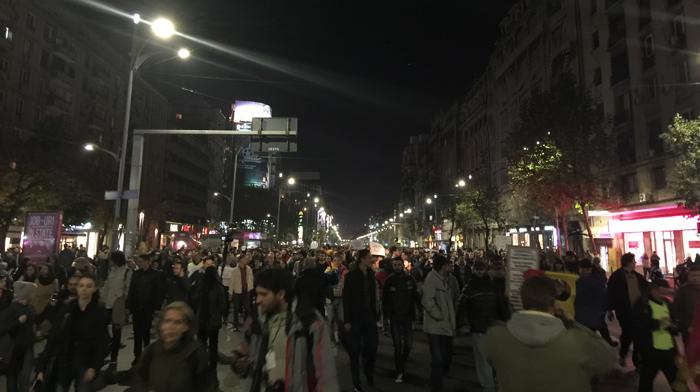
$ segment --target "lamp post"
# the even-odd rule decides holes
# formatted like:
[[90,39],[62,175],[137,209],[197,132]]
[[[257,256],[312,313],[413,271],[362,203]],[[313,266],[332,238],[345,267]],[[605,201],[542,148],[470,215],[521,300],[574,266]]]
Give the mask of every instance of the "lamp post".
[[91,152],[97,151],[105,153],[113,158],[118,165],[119,163],[119,159],[120,159],[118,154],[110,150],[103,148],[100,146],[96,144],[92,143],[87,143],[83,145],[83,149],[86,151]]
[[[117,186],[117,198],[115,202],[114,220],[113,227],[117,229],[121,212],[121,207],[122,197],[124,190],[124,181],[126,161],[126,153],[128,146],[134,76],[136,71],[150,58],[160,52],[142,53],[149,40],[145,40],[140,47],[136,51],[138,26],[142,20],[138,13],[133,16],[134,27],[130,52],[130,59],[125,108],[121,147],[119,155],[119,162]],[[151,22],[151,28],[153,35],[162,40],[167,40],[175,34],[175,28],[173,23],[167,19],[163,18],[159,18]],[[178,51],[178,57],[184,60],[190,57],[191,54],[189,50],[183,48]],[[116,234],[113,239],[113,245],[112,249],[117,249],[118,245]]]
[[[283,185],[280,183],[279,187],[278,198],[277,214],[276,221],[276,239],[279,244],[280,222],[280,217],[281,205]],[[288,187],[289,186],[293,186],[296,182],[295,178],[291,177],[287,180]]]
[[229,221],[229,225],[233,225],[233,220],[235,200],[237,181],[237,175],[238,157],[244,148],[243,146],[238,148],[235,152],[234,163],[234,168],[232,188],[231,197],[229,198],[230,202]]

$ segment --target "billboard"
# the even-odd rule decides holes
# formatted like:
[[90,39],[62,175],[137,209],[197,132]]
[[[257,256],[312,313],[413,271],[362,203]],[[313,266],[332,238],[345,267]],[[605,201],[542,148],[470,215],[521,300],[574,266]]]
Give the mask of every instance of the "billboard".
[[49,256],[58,254],[59,249],[62,224],[62,213],[59,211],[50,211],[48,212],[27,212],[25,219],[25,237],[23,245],[24,256],[29,257],[32,263],[44,263]]
[[232,123],[236,124],[236,130],[252,130],[252,124],[253,118],[272,118],[271,108],[269,105],[262,103],[250,101],[236,101],[231,107],[232,111],[231,120]]

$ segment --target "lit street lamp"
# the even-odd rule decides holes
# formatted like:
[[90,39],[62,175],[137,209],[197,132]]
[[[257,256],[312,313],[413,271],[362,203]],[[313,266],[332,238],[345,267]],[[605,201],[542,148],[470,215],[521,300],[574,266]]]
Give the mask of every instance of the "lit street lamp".
[[115,153],[114,152],[103,148],[96,144],[92,143],[87,143],[82,146],[84,150],[89,152],[100,151],[105,153],[112,157],[117,163],[118,165],[119,161],[119,155]]
[[[126,154],[128,146],[132,101],[134,75],[145,62],[159,52],[142,53],[149,40],[144,41],[137,49],[137,33],[139,24],[142,20],[140,14],[134,14],[132,18],[134,25],[130,54],[130,61],[125,108],[122,138],[122,143],[119,155],[119,165],[117,187],[117,197],[115,203],[114,222],[113,227],[117,228],[121,212],[121,205],[124,188],[124,181],[126,161]],[[166,40],[176,33],[175,27],[172,21],[164,18],[158,18],[150,23],[152,32],[155,37]],[[190,55],[189,50],[183,49],[179,49],[178,56],[182,59],[186,59]],[[118,246],[116,234],[113,239],[113,245],[112,249],[116,250]]]
[[[276,238],[279,244],[280,217],[282,194],[283,185],[281,184],[279,185],[278,200],[277,212],[276,225]],[[288,187],[289,186],[293,186],[296,182],[295,178],[291,177],[287,180]]]

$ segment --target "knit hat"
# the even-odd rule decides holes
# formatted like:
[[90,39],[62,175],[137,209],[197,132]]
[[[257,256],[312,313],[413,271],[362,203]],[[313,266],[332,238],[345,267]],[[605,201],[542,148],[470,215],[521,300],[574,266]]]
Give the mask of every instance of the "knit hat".
[[13,283],[14,301],[17,302],[29,302],[37,286],[36,284],[29,282],[21,281],[17,281]]

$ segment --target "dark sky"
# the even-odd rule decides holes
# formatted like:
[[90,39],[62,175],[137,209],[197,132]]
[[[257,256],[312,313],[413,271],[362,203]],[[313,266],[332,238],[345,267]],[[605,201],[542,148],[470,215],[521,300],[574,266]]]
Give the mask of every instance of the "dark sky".
[[161,0],[160,5],[168,8],[180,31],[219,44],[231,53],[188,43],[200,60],[158,68],[149,75],[165,83],[194,89],[210,96],[225,109],[233,99],[262,101],[271,105],[274,115],[299,117],[299,152],[284,161],[289,170],[321,171],[327,206],[336,216],[344,236],[359,233],[371,214],[388,214],[398,203],[401,154],[410,136],[428,131],[430,122],[440,109],[467,90],[471,80],[483,71],[498,33],[498,23],[514,1],[438,0],[391,1],[315,0],[296,1],[290,0]]

